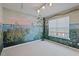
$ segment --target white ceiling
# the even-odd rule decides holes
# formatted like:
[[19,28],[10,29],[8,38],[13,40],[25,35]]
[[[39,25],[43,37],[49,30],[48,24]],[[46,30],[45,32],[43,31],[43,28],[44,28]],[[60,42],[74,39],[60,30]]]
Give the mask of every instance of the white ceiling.
[[[33,16],[37,16],[38,14],[37,15],[37,10],[40,6],[44,4],[45,3],[23,3],[23,7],[22,8],[22,3],[5,3],[4,2],[3,7],[10,9],[11,9],[22,12],[28,14],[29,14]],[[53,3],[53,6],[51,7],[50,8],[47,4],[45,9],[41,9],[40,15],[43,17],[46,17],[51,15],[55,15],[55,14],[68,9],[72,9],[71,8],[79,5],[79,3]]]

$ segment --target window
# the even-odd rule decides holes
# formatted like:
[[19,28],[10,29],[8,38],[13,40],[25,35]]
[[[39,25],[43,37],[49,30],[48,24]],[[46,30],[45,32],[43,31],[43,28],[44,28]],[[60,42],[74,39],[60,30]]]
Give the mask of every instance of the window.
[[49,36],[57,37],[62,38],[69,39],[69,17],[67,16],[68,17],[64,17],[56,19],[51,19],[48,21],[49,27]]

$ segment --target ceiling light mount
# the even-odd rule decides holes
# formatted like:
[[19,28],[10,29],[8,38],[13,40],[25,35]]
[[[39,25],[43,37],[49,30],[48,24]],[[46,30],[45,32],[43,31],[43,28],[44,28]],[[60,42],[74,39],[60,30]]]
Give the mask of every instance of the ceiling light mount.
[[38,15],[39,14],[41,9],[45,9],[47,5],[48,5],[49,6],[50,6],[51,8],[52,4],[53,3],[50,3],[49,4],[49,5],[48,4],[48,3],[43,3],[45,4],[42,4],[37,10]]

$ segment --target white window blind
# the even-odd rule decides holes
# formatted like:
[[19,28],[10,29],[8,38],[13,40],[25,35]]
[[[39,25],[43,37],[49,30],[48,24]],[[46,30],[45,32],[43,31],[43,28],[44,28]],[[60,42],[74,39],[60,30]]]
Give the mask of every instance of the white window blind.
[[49,36],[57,37],[62,38],[69,39],[69,17],[68,16],[66,17],[59,18],[55,19],[52,19],[48,21],[49,27]]

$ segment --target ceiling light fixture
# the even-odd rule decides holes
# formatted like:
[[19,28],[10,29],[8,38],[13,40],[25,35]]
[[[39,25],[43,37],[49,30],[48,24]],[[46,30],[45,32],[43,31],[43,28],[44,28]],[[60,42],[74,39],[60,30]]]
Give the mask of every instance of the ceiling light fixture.
[[44,4],[39,8],[37,10],[38,15],[39,14],[41,9],[45,9],[47,5],[51,6],[50,7],[54,4],[50,3],[49,4]]
[[45,6],[42,6],[42,9],[45,9]]
[[37,10],[38,14],[40,13],[40,10]]
[[49,6],[52,6],[52,3],[50,3]]

